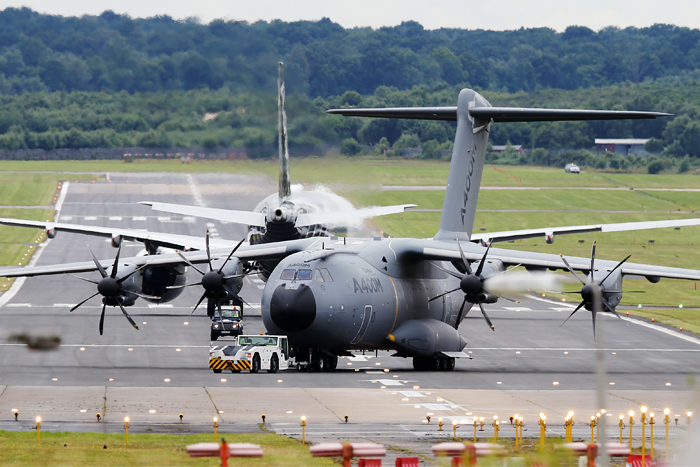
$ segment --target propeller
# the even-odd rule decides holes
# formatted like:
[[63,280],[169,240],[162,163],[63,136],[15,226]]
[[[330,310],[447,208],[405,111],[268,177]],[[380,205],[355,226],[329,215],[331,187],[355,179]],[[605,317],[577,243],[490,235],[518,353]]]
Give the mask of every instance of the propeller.
[[611,312],[622,321],[622,318],[607,299],[604,294],[621,293],[644,293],[641,291],[607,290],[604,284],[607,279],[632,256],[629,255],[621,261],[605,275],[603,279],[599,281],[595,279],[595,260],[596,242],[594,241],[591,251],[590,274],[589,278],[585,281],[577,274],[562,254],[560,256],[566,267],[583,286],[580,291],[566,292],[558,292],[561,293],[575,293],[581,295],[582,300],[579,304],[560,326],[564,324],[583,307],[591,311],[594,337],[595,339],[595,334],[596,316],[597,312],[594,303],[596,295],[599,296],[603,312]]
[[209,270],[205,272],[199,269],[193,264],[179,251],[177,253],[190,267],[202,275],[201,281],[183,285],[173,286],[169,286],[170,289],[187,287],[200,285],[205,289],[204,292],[194,307],[192,313],[195,311],[205,298],[215,299],[217,306],[219,316],[221,319],[221,299],[228,294],[235,297],[238,295],[226,285],[225,281],[235,278],[244,277],[245,274],[224,275],[223,271],[226,265],[245,240],[244,238],[235,246],[219,269],[214,269],[211,258],[210,247],[210,231],[207,229],[205,240],[207,259]]
[[[455,329],[457,329],[461,321],[465,305],[467,301],[478,304],[484,318],[491,329],[495,332],[495,328],[485,311],[481,302],[478,297],[484,290],[483,284],[484,280],[481,274],[486,263],[486,258],[490,249],[490,245],[486,250],[476,270],[473,272],[471,266],[464,253],[458,241],[457,243],[461,257],[466,270],[466,274],[460,274],[443,268],[432,263],[436,267],[442,270],[453,277],[460,279],[460,283],[459,287],[441,294],[428,300],[432,301],[446,295],[461,289],[464,293],[464,298],[459,311],[455,324]],[[466,315],[471,310],[467,310]]]
[[[503,294],[520,293],[534,289],[545,290],[559,284],[556,276],[534,276],[529,273],[509,272],[519,265],[515,265],[507,270],[486,277],[482,276],[483,271],[490,248],[489,244],[475,272],[473,271],[458,241],[457,244],[465,269],[467,274],[461,274],[441,267],[433,263],[435,267],[460,280],[460,284],[457,288],[450,290],[430,299],[431,301],[461,289],[464,293],[464,298],[455,323],[455,329],[457,329],[462,319],[466,302],[474,303],[478,305],[483,316],[490,328],[495,331],[495,328],[485,311],[483,305],[484,294],[490,294],[502,299],[515,303],[521,303],[505,296]],[[468,314],[469,310],[463,315]]]
[[126,318],[133,327],[138,330],[139,328],[127,312],[122,304],[122,301],[125,295],[132,294],[143,298],[156,299],[161,298],[143,294],[123,288],[122,285],[125,281],[145,267],[145,265],[138,268],[123,277],[118,277],[118,273],[119,259],[122,245],[120,244],[112,266],[111,272],[109,275],[97,259],[88,244],[88,249],[97,268],[102,278],[98,281],[78,276],[72,276],[82,280],[97,285],[97,292],[79,303],[70,309],[70,313],[98,295],[102,295],[102,299],[103,305],[100,318],[99,327],[99,334],[103,334],[105,311],[107,305],[114,306],[118,306]]

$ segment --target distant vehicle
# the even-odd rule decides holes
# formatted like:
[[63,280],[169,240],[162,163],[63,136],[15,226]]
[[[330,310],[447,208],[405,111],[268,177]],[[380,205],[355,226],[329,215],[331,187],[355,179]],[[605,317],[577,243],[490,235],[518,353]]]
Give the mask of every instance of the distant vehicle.
[[226,336],[237,336],[243,333],[242,311],[242,307],[237,305],[221,305],[221,316],[215,314],[212,319],[211,328],[211,340],[216,341],[219,337]]
[[280,369],[288,369],[294,366],[294,358],[290,356],[287,336],[257,335],[240,335],[229,345],[211,345],[209,355],[209,366],[215,374],[227,369],[236,374],[242,370],[248,370],[252,373],[257,373],[261,370],[266,370],[270,373],[275,373]]
[[565,165],[565,172],[568,173],[572,173],[579,174],[580,172],[580,168],[576,164],[572,163]]

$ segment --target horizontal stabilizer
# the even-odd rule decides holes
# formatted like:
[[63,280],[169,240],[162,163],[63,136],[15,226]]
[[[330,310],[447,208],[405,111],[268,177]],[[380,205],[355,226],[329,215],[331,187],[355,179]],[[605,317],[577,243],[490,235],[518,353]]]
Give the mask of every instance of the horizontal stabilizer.
[[151,206],[153,210],[185,215],[241,224],[248,225],[252,225],[261,227],[265,226],[265,215],[257,212],[231,210],[184,205],[147,201],[143,201],[138,204]]
[[301,213],[298,215],[296,225],[300,227],[321,224],[329,225],[340,224],[347,224],[352,222],[385,215],[404,212],[408,208],[416,207],[415,204],[400,205],[364,208],[348,211],[324,212]]
[[515,108],[503,107],[480,107],[470,109],[470,115],[475,118],[483,120],[491,119],[495,122],[521,122],[554,121],[597,120],[640,119],[653,119],[653,118],[670,116],[671,114],[655,112],[616,111],[562,109]]
[[[474,107],[469,110],[470,116],[483,121],[493,120],[495,122],[521,122],[595,120],[642,119],[650,119],[669,116],[672,114],[654,112],[584,110],[568,109],[549,109],[527,108],[493,107]],[[364,117],[410,119],[457,121],[457,107],[409,107],[407,108],[376,108],[354,109],[330,109],[326,113],[347,116]]]
[[456,116],[457,106],[452,107],[418,107],[396,108],[375,108],[353,109],[330,109],[326,113],[347,116],[365,117],[411,119],[456,121]]

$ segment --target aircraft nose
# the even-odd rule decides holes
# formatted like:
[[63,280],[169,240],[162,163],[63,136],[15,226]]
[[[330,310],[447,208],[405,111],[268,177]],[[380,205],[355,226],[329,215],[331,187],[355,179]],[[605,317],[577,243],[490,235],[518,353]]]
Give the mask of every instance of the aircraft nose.
[[297,289],[287,289],[285,283],[276,288],[272,296],[270,304],[270,316],[274,324],[284,331],[291,332],[299,332],[304,330],[311,326],[315,319],[316,315],[316,302],[312,291],[307,285],[301,284]]

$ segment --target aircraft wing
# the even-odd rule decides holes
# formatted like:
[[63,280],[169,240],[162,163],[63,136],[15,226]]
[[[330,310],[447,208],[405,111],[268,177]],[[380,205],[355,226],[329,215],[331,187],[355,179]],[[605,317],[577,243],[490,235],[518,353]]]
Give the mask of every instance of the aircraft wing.
[[153,210],[204,218],[247,225],[252,225],[261,227],[265,227],[265,214],[256,212],[232,210],[175,204],[146,201],[141,201],[140,204],[152,207]]
[[331,224],[345,223],[357,220],[361,220],[374,217],[404,212],[409,208],[418,206],[414,204],[405,204],[401,205],[374,207],[362,208],[351,211],[321,212],[303,213],[298,215],[296,225],[299,226],[306,226],[320,224]]
[[[140,242],[145,242],[149,241],[168,248],[184,250],[194,249],[201,250],[205,249],[205,243],[204,236],[198,237],[174,234],[153,232],[112,227],[89,226],[56,222],[47,222],[5,218],[0,218],[0,224],[11,226],[42,229],[46,230],[51,237],[58,231],[63,231],[109,238],[121,237],[126,240]],[[212,247],[232,248],[239,242],[216,238],[211,240]]]
[[[148,201],[144,201],[139,204],[151,206],[153,210],[205,218],[248,225],[265,226],[265,215],[261,213],[182,205]],[[363,208],[350,211],[300,213],[295,224],[299,227],[321,224],[336,224],[356,220],[360,220],[390,214],[403,212],[408,208],[417,206],[413,204]]]
[[[559,255],[515,250],[491,248],[488,254],[488,259],[499,259],[507,266],[521,265],[531,269],[567,270],[566,266]],[[679,268],[632,263],[626,262],[620,268],[623,275],[628,276],[643,277],[653,282],[657,282],[661,278],[692,280],[700,280],[700,270],[695,270]],[[422,252],[418,248],[412,247],[408,254],[422,253],[424,259],[429,259],[447,261],[461,261],[460,253],[456,242],[451,243],[426,240],[422,247]],[[590,272],[591,258],[564,256],[573,269],[586,273]],[[471,261],[481,260],[485,251],[483,247],[476,250],[474,244],[461,244],[466,258]],[[617,265],[618,261],[595,259],[596,270],[613,268]]]
[[486,233],[473,233],[470,238],[472,242],[480,242],[488,244],[507,241],[541,237],[544,236],[547,241],[551,241],[554,235],[559,235],[594,232],[614,232],[688,226],[693,226],[700,225],[700,219],[680,219],[672,220],[636,222],[605,224],[571,226],[542,228]]
[[[275,260],[303,250],[312,244],[323,239],[316,238],[287,241],[270,244],[260,244],[256,245],[244,244],[236,251],[235,257],[245,261]],[[0,268],[0,277],[31,277],[35,276],[90,272],[98,269],[93,261],[44,266]],[[154,255],[144,255],[120,259],[120,263],[127,263],[139,266],[159,266],[180,265],[187,264],[180,256],[173,253]],[[192,264],[202,264],[208,262],[207,255],[203,250],[182,253]],[[216,248],[211,250],[211,259],[225,258],[230,254],[231,249]],[[114,259],[99,261],[103,268],[107,269],[112,267]]]

